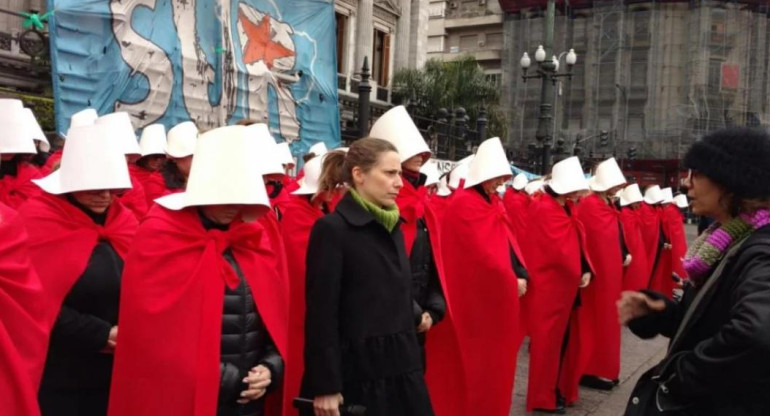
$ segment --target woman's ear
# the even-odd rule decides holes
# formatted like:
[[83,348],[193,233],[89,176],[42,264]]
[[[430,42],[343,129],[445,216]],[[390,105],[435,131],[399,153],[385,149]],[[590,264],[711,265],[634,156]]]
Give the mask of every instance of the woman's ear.
[[363,183],[364,171],[358,166],[354,167],[353,167],[351,171],[351,175],[353,182],[354,183],[350,185],[358,185],[362,183]]

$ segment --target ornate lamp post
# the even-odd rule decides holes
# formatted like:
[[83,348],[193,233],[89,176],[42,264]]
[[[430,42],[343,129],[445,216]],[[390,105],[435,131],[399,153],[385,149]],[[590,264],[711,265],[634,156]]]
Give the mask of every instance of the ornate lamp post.
[[[577,60],[577,56],[573,49],[562,53],[558,56],[552,54],[552,59],[547,59],[547,55],[552,52],[555,12],[555,0],[548,0],[547,7],[545,35],[545,45],[540,45],[535,52],[535,60],[537,64],[537,72],[532,75],[526,75],[532,62],[526,51],[519,62],[522,69],[522,78],[525,83],[529,79],[538,78],[542,81],[540,111],[536,138],[539,143],[538,147],[541,149],[541,174],[546,175],[550,167],[550,151],[553,144],[553,102],[553,88],[558,78],[563,77],[571,78],[573,74],[572,69]],[[558,73],[560,58],[566,54],[567,69],[565,73]]]

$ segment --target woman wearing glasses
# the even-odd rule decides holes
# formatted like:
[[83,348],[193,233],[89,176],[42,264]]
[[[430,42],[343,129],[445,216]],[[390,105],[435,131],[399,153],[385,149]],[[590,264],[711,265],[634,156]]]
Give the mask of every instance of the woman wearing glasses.
[[681,301],[672,301],[662,294],[650,291],[626,292],[618,303],[620,319],[640,338],[651,338],[659,334],[671,338],[668,354],[662,362],[642,376],[632,395],[625,414],[630,415],[765,415],[770,414],[770,332],[770,165],[770,137],[763,131],[740,128],[732,128],[711,133],[693,145],[683,161],[691,171],[686,183],[694,214],[713,218],[715,222],[692,245],[683,262],[689,277]]

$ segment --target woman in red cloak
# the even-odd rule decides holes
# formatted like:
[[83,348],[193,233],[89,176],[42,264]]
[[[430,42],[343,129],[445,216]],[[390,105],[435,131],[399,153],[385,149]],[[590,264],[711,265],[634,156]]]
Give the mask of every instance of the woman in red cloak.
[[137,219],[114,196],[131,185],[124,156],[114,142],[103,139],[114,130],[109,124],[79,127],[72,129],[65,145],[60,169],[35,182],[45,192],[25,204],[20,211],[28,231],[31,259],[40,279],[46,301],[42,319],[52,331],[39,397],[42,415],[58,415],[103,416],[106,412],[118,326],[118,313],[123,264],[137,226]]
[[46,353],[49,329],[42,316],[43,295],[39,279],[30,261],[27,245],[27,234],[20,215],[0,202],[0,254],[0,322],[0,375],[0,406],[5,416],[36,416],[40,414],[37,398],[37,392]]
[[649,270],[647,254],[645,248],[642,235],[642,227],[640,219],[640,208],[643,201],[643,197],[638,184],[631,184],[624,189],[620,195],[620,217],[628,250],[632,257],[632,262],[624,269],[623,286],[623,290],[627,290],[638,291],[647,288],[649,279],[647,272]]
[[141,157],[134,163],[129,165],[129,170],[132,176],[136,178],[142,185],[144,189],[146,201],[148,209],[153,205],[155,199],[166,194],[166,186],[164,178],[161,171],[166,163],[166,157],[165,153],[166,143],[166,138],[165,127],[161,124],[154,124],[144,127],[140,141]]
[[510,165],[498,137],[482,142],[470,166],[465,189],[456,191],[441,224],[441,244],[446,281],[446,292],[450,307],[450,312],[462,358],[459,364],[464,383],[467,408],[463,414],[501,416],[509,414],[515,374],[519,336],[519,299],[527,290],[527,270],[502,201],[497,193],[497,188],[511,177]]
[[[686,253],[687,247],[683,225],[683,219],[679,210],[674,203],[673,194],[671,188],[662,189],[664,199],[657,209],[665,242],[664,246],[655,265],[649,288],[673,300],[673,291],[678,286],[673,274],[676,273],[675,264],[679,271],[678,276],[683,276],[682,258]],[[678,259],[675,258],[674,246],[676,242],[677,248]]]
[[229,126],[212,130],[200,136],[187,190],[160,198],[138,230],[136,241],[128,257],[121,301],[121,346],[117,353],[109,410],[109,416],[161,415],[276,416],[281,414],[280,388],[287,345],[288,312],[287,281],[276,269],[277,254],[266,231],[256,220],[270,210],[263,182],[252,180],[260,175],[259,166],[254,162],[253,143],[242,126]]
[[165,188],[164,195],[184,191],[189,175],[192,163],[193,155],[197,141],[198,133],[198,129],[192,121],[185,121],[175,126],[168,131],[166,147],[165,151],[167,160],[162,170],[162,174],[165,184]]
[[527,411],[538,410],[553,413],[564,413],[565,404],[561,394],[567,395],[577,391],[577,380],[572,381],[573,377],[560,376],[560,371],[572,375],[577,371],[579,359],[573,352],[565,352],[567,327],[578,298],[579,288],[588,286],[591,276],[591,266],[586,256],[584,227],[574,215],[574,203],[580,195],[588,190],[588,185],[577,157],[571,157],[554,165],[552,173],[553,177],[540,196],[532,200],[529,209],[530,222],[526,233],[527,239],[524,253],[529,266],[530,278],[528,309],[530,344],[529,378],[527,400]]
[[523,238],[527,226],[528,220],[526,215],[530,200],[529,196],[524,190],[528,182],[526,175],[522,173],[514,178],[513,186],[507,189],[504,195],[503,200],[515,234],[519,239]]
[[[576,217],[585,228],[587,256],[592,260],[594,275],[590,286],[581,291],[581,307],[577,310],[578,324],[573,339],[580,340],[580,348],[586,361],[576,376],[582,375],[580,381],[583,385],[604,390],[611,390],[620,373],[620,353],[621,334],[616,305],[621,296],[624,265],[629,265],[633,260],[629,253],[621,230],[619,215],[614,203],[614,195],[626,185],[626,178],[613,157],[597,165],[594,177],[590,181],[592,193],[580,201],[576,208]],[[573,397],[564,394],[568,404],[577,401],[576,390]]]
[[34,139],[36,123],[34,116],[30,117],[20,100],[9,99],[0,101],[0,116],[3,126],[3,132],[0,136],[0,201],[13,209],[17,209],[29,199],[39,194],[41,190],[30,181],[43,176],[36,166],[30,163],[29,159],[38,152]]
[[648,260],[647,287],[651,287],[654,271],[660,261],[664,251],[667,247],[667,243],[661,220],[659,209],[659,205],[663,200],[663,196],[662,191],[658,185],[654,185],[646,189],[643,202],[639,212],[640,221],[642,226],[642,236]]

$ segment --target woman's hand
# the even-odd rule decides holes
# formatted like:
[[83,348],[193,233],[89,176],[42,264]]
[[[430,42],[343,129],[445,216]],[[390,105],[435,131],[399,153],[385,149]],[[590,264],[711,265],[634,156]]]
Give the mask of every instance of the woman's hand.
[[518,283],[518,296],[520,297],[524,296],[527,292],[528,288],[528,283],[526,279],[517,279]]
[[319,396],[315,397],[313,405],[314,407],[315,416],[340,416],[339,408],[344,402],[343,396],[339,393],[331,395]]
[[626,267],[627,267],[632,263],[633,259],[631,254],[627,254],[624,261],[623,266]]
[[248,402],[257,400],[264,396],[268,387],[271,385],[271,371],[263,365],[258,365],[251,370],[246,378],[243,379],[243,383],[247,384],[248,388],[241,393],[241,398],[237,402],[240,404],[247,404]]
[[580,283],[579,288],[586,288],[590,283],[592,278],[592,274],[590,272],[588,273],[584,273],[581,278],[581,282]]
[[118,326],[113,326],[110,331],[105,347],[101,351],[102,353],[109,354],[113,354],[115,350],[117,344]]
[[420,333],[426,332],[430,330],[433,324],[432,318],[429,313],[425,312],[422,315],[422,320],[420,324],[417,328],[417,332]]
[[617,301],[619,320],[621,325],[625,325],[630,321],[647,315],[651,313],[658,312],[665,310],[667,304],[662,300],[653,300],[645,294],[640,292],[626,291],[622,293],[621,299]]

